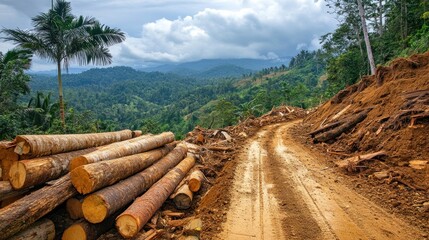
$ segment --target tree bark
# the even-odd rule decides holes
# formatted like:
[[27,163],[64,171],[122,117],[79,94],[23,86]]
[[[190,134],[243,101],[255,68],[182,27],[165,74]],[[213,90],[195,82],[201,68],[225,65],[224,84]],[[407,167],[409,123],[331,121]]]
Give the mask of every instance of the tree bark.
[[183,184],[177,191],[173,193],[173,200],[175,204],[178,209],[187,209],[191,207],[193,197],[193,193],[190,189],[188,184]]
[[55,226],[53,222],[51,220],[47,219],[41,219],[30,226],[30,227],[19,233],[10,238],[9,240],[53,240],[55,237]]
[[10,168],[9,173],[9,179],[14,189],[21,189],[40,184],[44,183],[48,181],[56,179],[64,175],[68,172],[68,168],[71,158],[95,151],[97,148],[88,148],[90,149],[79,150],[71,152],[63,153],[50,156],[33,159],[18,161],[13,162]]
[[51,211],[56,207],[64,202],[69,198],[77,194],[76,190],[72,185],[69,174],[68,174],[54,182],[51,186],[44,187],[18,200],[4,208],[0,209],[0,233],[1,231],[0,239],[6,239],[27,227]]
[[161,134],[152,136],[145,136],[139,137],[139,140],[131,141],[126,141],[120,144],[115,144],[114,148],[107,147],[103,149],[95,151],[91,153],[76,157],[71,160],[69,167],[70,171],[79,166],[88,164],[117,158],[135,154],[144,152],[153,149],[157,148],[174,141],[174,134],[171,132],[166,132]]
[[317,136],[314,138],[314,142],[325,142],[329,140],[333,139],[341,135],[342,133],[347,131],[354,127],[355,125],[364,120],[367,116],[367,111],[364,111],[349,119],[343,123],[343,124]]
[[69,198],[66,202],[66,210],[68,213],[70,218],[74,220],[78,219],[83,218],[83,214],[82,207],[83,198],[82,196],[80,197],[75,197]]
[[163,158],[148,168],[120,182],[100,190],[86,197],[82,205],[84,215],[85,219],[92,223],[99,223],[112,214],[132,201],[144,192],[171,169],[173,167],[179,163],[186,155],[187,150],[186,145],[180,144]]
[[107,186],[111,185],[136,173],[141,171],[151,165],[172,150],[173,146],[166,146],[147,152],[132,155],[107,161],[99,162],[80,166],[74,169],[71,173],[71,179],[73,184],[80,194],[87,194]]
[[86,148],[95,147],[129,139],[132,137],[132,130],[123,130],[116,132],[97,133],[85,134],[74,134],[52,135],[20,135],[15,138],[14,142],[16,142],[15,152],[20,155],[24,155],[27,154],[32,157],[38,157],[67,152]]
[[126,238],[130,238],[136,236],[143,227],[150,219],[153,215],[162,205],[165,201],[173,192],[176,187],[184,177],[189,170],[195,165],[195,158],[189,157],[191,158],[186,158],[170,171],[145,193],[134,201],[132,205],[125,210],[116,220],[116,227],[121,235]]
[[350,172],[356,170],[356,166],[361,162],[370,160],[378,156],[386,155],[386,152],[384,151],[378,151],[378,152],[366,154],[364,155],[356,156],[342,160],[335,162],[336,165],[341,168],[346,169]]
[[12,186],[9,181],[0,181],[0,201],[2,201],[6,199],[14,197],[19,196],[29,191],[28,189],[16,190],[13,189]]
[[188,183],[190,191],[195,192],[199,191],[200,188],[203,180],[205,179],[204,173],[198,169],[197,169],[193,171],[192,171],[189,177],[189,179]]
[[65,130],[65,111],[63,97],[62,77],[61,74],[61,59],[57,59],[57,77],[58,81],[59,97],[60,113],[60,117],[63,129]]
[[374,75],[376,70],[376,68],[372,51],[371,44],[369,38],[366,22],[365,18],[365,14],[362,2],[362,0],[357,0],[359,11],[360,19],[361,17],[362,29],[364,34],[364,38],[366,46],[368,58],[369,64],[370,62],[371,75]]

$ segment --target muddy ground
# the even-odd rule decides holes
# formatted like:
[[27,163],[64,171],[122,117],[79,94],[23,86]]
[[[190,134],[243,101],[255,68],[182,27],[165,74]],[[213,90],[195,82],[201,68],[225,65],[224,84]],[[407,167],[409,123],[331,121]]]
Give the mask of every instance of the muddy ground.
[[[274,110],[261,118],[248,120],[232,128],[225,129],[233,136],[234,142],[224,144],[233,147],[233,152],[207,152],[216,162],[214,166],[217,177],[211,183],[212,187],[202,198],[196,209],[196,214],[202,217],[204,224],[202,239],[348,239],[427,239],[429,232],[427,221],[429,217],[429,169],[427,164],[429,152],[429,54],[412,56],[408,59],[397,59],[389,66],[379,67],[377,75],[363,78],[358,84],[349,87],[312,112],[284,107]],[[365,110],[365,119],[328,141],[318,142],[308,133],[336,121],[346,121]],[[349,171],[336,167],[335,161],[382,150],[387,155],[360,163]],[[412,160],[424,161],[420,169],[411,165]],[[205,145],[212,145],[208,137]],[[296,119],[305,119],[300,122]]]

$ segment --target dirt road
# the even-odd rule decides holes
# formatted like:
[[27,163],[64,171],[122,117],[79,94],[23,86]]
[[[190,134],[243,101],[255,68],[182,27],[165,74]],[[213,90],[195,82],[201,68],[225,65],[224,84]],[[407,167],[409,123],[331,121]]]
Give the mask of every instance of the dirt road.
[[219,235],[218,239],[311,239],[422,239],[423,233],[385,211],[367,199],[341,184],[341,177],[335,169],[327,167],[326,160],[312,153],[305,147],[296,142],[288,131],[297,121],[288,123],[273,125],[262,128],[253,138],[248,141],[240,155],[231,192],[231,204],[223,230]]

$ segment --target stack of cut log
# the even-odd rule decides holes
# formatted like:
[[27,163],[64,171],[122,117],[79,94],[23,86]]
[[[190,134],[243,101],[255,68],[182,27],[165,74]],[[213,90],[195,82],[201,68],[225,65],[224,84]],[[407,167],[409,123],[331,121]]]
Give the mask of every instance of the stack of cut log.
[[[119,233],[127,239],[136,236],[142,228],[175,190],[195,164],[194,154],[187,155],[187,144],[174,142],[174,133],[167,132],[156,135],[143,135],[138,131],[125,130],[117,132],[86,134],[52,135],[31,135],[17,136],[13,142],[0,142],[1,177],[0,186],[0,200],[3,204],[0,213],[0,239],[53,239],[61,230],[63,239],[95,239],[115,225]],[[55,223],[43,217],[64,202],[71,219],[77,220],[66,229],[55,229]],[[204,177],[196,173],[197,186]]]

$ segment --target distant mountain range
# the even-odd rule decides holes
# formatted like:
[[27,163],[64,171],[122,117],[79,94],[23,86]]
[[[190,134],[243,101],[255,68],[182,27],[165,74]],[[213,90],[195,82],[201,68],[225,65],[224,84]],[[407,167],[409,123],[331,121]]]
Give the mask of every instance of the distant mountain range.
[[[204,78],[238,77],[243,75],[262,70],[262,69],[267,68],[284,65],[288,66],[290,59],[288,56],[288,58],[278,59],[205,59],[193,62],[160,64],[154,67],[140,68],[136,68],[136,70],[147,72],[153,72],[172,73],[178,75],[187,77]],[[57,75],[57,70],[51,70],[49,71],[29,71],[30,74],[45,75]],[[69,73],[74,74],[81,73],[88,70],[88,68],[69,68]]]

